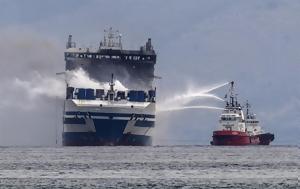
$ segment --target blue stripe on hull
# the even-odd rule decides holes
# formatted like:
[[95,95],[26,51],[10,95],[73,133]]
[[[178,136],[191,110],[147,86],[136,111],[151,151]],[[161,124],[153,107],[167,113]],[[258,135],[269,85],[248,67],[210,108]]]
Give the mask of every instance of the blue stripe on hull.
[[[94,125],[97,132],[67,132],[63,133],[63,146],[84,146],[107,145],[136,145],[143,146],[152,144],[152,139],[150,136],[140,135],[136,135],[129,133],[124,135],[123,133],[127,125],[128,120],[123,120],[101,119],[93,119]],[[138,120],[135,124],[136,127],[154,127],[155,123],[154,121]],[[76,123],[72,118],[68,121]]]
[[64,115],[85,116],[87,117],[92,116],[100,116],[117,117],[132,117],[145,118],[143,117],[148,118],[155,118],[155,115],[145,114],[138,114],[122,113],[107,113],[91,112],[78,112],[72,111],[68,111],[64,113],[66,114]]
[[135,146],[148,146],[152,145],[152,137],[150,136],[141,135],[125,134],[118,138],[113,138],[101,137],[96,134],[97,133],[89,132],[84,132],[79,133],[73,132],[66,132],[68,133],[63,133],[63,145],[66,146],[114,146],[118,145]]
[[[128,120],[124,120],[108,119],[93,119],[94,124],[97,130],[97,127],[101,133],[103,129],[106,130],[111,130],[111,128],[113,128],[117,130],[117,131],[122,130],[122,134],[125,128],[127,123],[128,123]],[[79,124],[86,124],[86,122],[84,118],[64,118],[64,124],[74,124],[72,125]],[[155,121],[141,120],[136,120],[134,126],[141,127],[154,127],[155,125]]]

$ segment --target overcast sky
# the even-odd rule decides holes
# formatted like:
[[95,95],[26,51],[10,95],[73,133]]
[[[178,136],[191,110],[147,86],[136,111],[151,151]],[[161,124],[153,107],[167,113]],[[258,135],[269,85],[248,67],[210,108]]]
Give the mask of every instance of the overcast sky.
[[[298,144],[300,126],[300,0],[253,0],[249,1],[235,0],[154,1],[136,0],[119,1],[73,0],[0,0],[0,97],[0,145],[55,145],[56,126],[61,128],[61,103],[53,91],[61,90],[54,75],[64,69],[64,59],[63,54],[68,34],[72,34],[77,44],[83,47],[97,46],[104,35],[102,30],[111,26],[121,31],[125,48],[137,49],[151,36],[157,55],[156,75],[163,76],[162,80],[157,81],[158,93],[160,100],[191,88],[197,89],[232,80],[236,81],[238,95],[242,103],[248,99],[266,131],[275,132],[275,144]],[[158,114],[156,144],[209,144],[213,130],[217,127],[220,111],[210,110],[193,110]],[[225,104],[209,99],[201,99],[191,103],[198,105],[212,105],[221,107]],[[227,90],[226,86],[213,92],[222,98]],[[28,86],[34,88],[36,93],[27,93]]]

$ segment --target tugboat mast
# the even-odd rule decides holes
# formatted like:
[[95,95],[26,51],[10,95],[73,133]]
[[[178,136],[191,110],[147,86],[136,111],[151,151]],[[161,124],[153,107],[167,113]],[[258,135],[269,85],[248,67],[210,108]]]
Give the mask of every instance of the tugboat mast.
[[246,102],[246,114],[247,118],[250,118],[250,114],[249,109],[251,106],[248,102],[248,99]]
[[234,81],[231,81],[230,86],[231,84],[229,91],[230,89],[230,104],[233,108],[234,106],[234,97],[235,99],[234,90]]
[[[230,108],[236,107],[240,107],[240,103],[239,105],[237,101],[237,96],[234,92],[234,81],[231,81],[230,84],[229,93],[228,91],[229,97],[229,101],[226,102],[226,107],[232,107]],[[224,97],[227,98],[227,95]]]

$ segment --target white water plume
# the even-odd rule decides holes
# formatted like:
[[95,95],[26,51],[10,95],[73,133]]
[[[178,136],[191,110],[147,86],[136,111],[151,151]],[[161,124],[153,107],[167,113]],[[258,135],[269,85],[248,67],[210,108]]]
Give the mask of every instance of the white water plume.
[[[107,82],[99,82],[89,77],[87,72],[85,71],[81,68],[78,69],[73,71],[67,71],[66,74],[66,81],[70,87],[71,86],[77,88],[86,88],[99,89],[103,89],[107,90],[111,87],[109,85],[109,81]],[[114,84],[114,88],[121,91],[124,91],[129,90],[118,80],[114,80],[115,86]]]
[[183,110],[190,109],[208,109],[219,110],[223,110],[223,108],[210,106],[184,106],[182,107],[175,107],[171,108],[159,109],[156,111],[161,112],[177,111]]
[[208,89],[204,89],[200,91],[203,93],[208,93],[222,87],[228,85],[229,83],[230,82],[226,82],[212,87],[209,87]]
[[[161,103],[158,104],[158,110],[164,110],[166,106],[168,110],[168,111],[175,110],[183,110],[188,108],[185,105],[191,102],[196,99],[201,98],[211,98],[220,101],[224,101],[224,100],[216,95],[209,93],[212,91],[222,87],[228,84],[230,82],[226,82],[221,84],[220,84],[210,87],[206,87],[202,89],[198,90],[189,89],[186,93],[175,95],[173,97],[169,98]],[[189,106],[195,109],[197,107],[198,109],[201,108],[201,109],[205,108],[209,108],[210,106]]]
[[172,98],[167,100],[165,103],[169,103],[180,102],[183,104],[189,103],[191,101],[197,98],[212,98],[216,100],[222,101],[224,100],[219,97],[213,94],[206,93],[200,92],[188,92],[188,93],[180,95],[175,96]]
[[223,99],[213,94],[209,93],[210,92],[217,89],[222,87],[228,84],[228,82],[227,82],[215,86],[203,89],[197,90],[196,91],[192,89],[188,90],[186,93],[177,95],[172,98],[167,100],[166,103],[172,103],[178,101],[182,101],[183,103],[187,103],[195,99],[196,98],[212,98],[217,100],[224,101]]

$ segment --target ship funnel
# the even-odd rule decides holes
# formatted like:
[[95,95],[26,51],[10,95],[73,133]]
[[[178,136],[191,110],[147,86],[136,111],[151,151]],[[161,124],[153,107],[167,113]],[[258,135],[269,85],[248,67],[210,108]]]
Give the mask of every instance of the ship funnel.
[[68,42],[67,40],[66,47],[67,49],[72,48],[76,48],[76,43],[74,42],[72,42],[72,35],[69,35],[68,38]]
[[152,51],[153,49],[153,47],[151,43],[151,38],[148,38],[148,41],[146,43],[146,51]]

